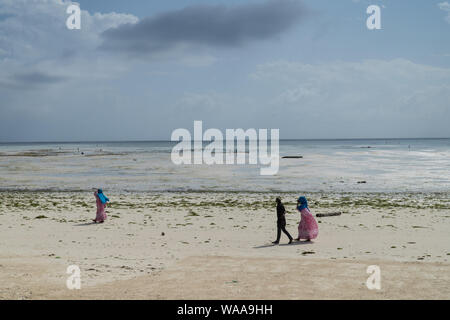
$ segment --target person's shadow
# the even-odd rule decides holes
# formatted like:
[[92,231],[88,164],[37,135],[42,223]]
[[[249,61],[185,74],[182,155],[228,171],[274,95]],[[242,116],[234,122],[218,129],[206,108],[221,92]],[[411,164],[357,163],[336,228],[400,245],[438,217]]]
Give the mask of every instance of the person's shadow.
[[310,241],[295,241],[290,244],[286,243],[278,245],[281,246],[291,246],[304,245],[311,244],[314,242]]
[[89,222],[85,223],[82,223],[74,225],[75,226],[85,226],[94,225],[97,223],[93,222]]
[[252,248],[257,249],[258,249],[270,247],[274,247],[276,245],[274,244],[265,244],[267,245],[256,246]]
[[271,247],[278,246],[289,246],[304,245],[311,244],[314,242],[310,241],[293,241],[290,245],[289,243],[277,244],[267,244],[253,247],[254,249],[258,249]]

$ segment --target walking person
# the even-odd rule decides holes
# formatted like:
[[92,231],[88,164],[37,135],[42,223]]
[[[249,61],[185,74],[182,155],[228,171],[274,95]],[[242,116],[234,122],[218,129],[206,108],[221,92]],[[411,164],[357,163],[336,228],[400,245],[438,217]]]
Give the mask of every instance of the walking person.
[[97,189],[94,193],[95,199],[96,197],[96,203],[97,207],[96,218],[92,220],[96,223],[103,223],[105,219],[106,221],[107,216],[105,210],[107,203],[109,200],[103,193],[102,189]]
[[292,237],[286,229],[285,209],[283,204],[282,203],[280,198],[276,198],[276,202],[277,208],[276,206],[277,214],[277,237],[276,241],[272,242],[274,244],[278,244],[280,240],[281,235],[281,231],[282,231],[288,236],[289,240],[289,244],[292,243],[293,238]]
[[295,240],[299,241],[302,239],[309,241],[316,238],[318,234],[318,224],[309,210],[307,201],[306,197],[302,196],[298,200],[297,205],[297,209],[301,215],[301,220],[298,227],[298,238]]

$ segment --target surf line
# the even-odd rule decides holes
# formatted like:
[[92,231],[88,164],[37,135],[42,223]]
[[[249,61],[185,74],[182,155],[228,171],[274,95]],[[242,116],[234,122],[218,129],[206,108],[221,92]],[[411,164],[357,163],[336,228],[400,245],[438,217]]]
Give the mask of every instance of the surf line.
[[[204,164],[208,165],[237,164],[249,164],[260,165],[260,175],[274,175],[278,173],[279,167],[279,129],[270,129],[270,140],[268,134],[268,129],[261,129],[257,130],[252,128],[246,130],[242,129],[225,129],[225,136],[219,129],[211,128],[203,132],[203,121],[194,121],[194,130],[193,139],[190,131],[182,128],[175,129],[172,133],[171,140],[180,142],[174,146],[171,153],[171,159],[174,164],[178,165],[185,164],[190,165],[192,164],[197,165]],[[203,142],[208,142],[210,143],[203,148]],[[248,153],[246,150],[248,140]],[[270,154],[268,148],[270,142]]]

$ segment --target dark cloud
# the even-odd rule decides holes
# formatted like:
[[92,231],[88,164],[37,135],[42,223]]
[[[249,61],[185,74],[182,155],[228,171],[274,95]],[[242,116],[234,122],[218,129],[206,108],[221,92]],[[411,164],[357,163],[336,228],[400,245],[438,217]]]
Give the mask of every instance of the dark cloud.
[[32,72],[17,74],[13,76],[14,80],[21,83],[26,84],[47,84],[56,83],[61,81],[65,79],[64,77],[47,74],[39,71],[34,71],[36,72]]
[[4,22],[3,21],[8,19],[9,18],[14,17],[14,15],[6,13],[7,14],[1,13],[0,14],[0,22]]
[[11,76],[6,80],[0,80],[0,87],[12,89],[32,89],[44,85],[58,83],[67,79],[66,77],[52,75],[39,71],[28,72],[15,74]]
[[178,45],[200,45],[234,47],[241,46],[251,41],[264,40],[278,35],[299,21],[304,14],[304,9],[299,1],[289,0],[271,0],[261,3],[240,5],[232,7],[220,5],[200,5],[190,6],[183,9],[163,13],[153,17],[145,18],[135,24],[125,24],[115,28],[107,30],[102,34],[104,41],[101,47],[106,49],[136,53],[150,53],[162,51],[172,48]]

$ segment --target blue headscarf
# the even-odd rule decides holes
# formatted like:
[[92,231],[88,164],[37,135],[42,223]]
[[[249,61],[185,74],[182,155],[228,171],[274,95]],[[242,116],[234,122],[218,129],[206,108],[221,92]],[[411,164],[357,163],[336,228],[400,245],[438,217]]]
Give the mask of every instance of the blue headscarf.
[[103,194],[103,193],[102,189],[98,189],[97,192],[97,194],[99,198],[102,203],[103,204],[104,204],[110,200]]
[[303,210],[302,209],[308,208],[307,200],[306,197],[302,196],[297,200],[301,203],[297,206],[298,211],[299,210]]

